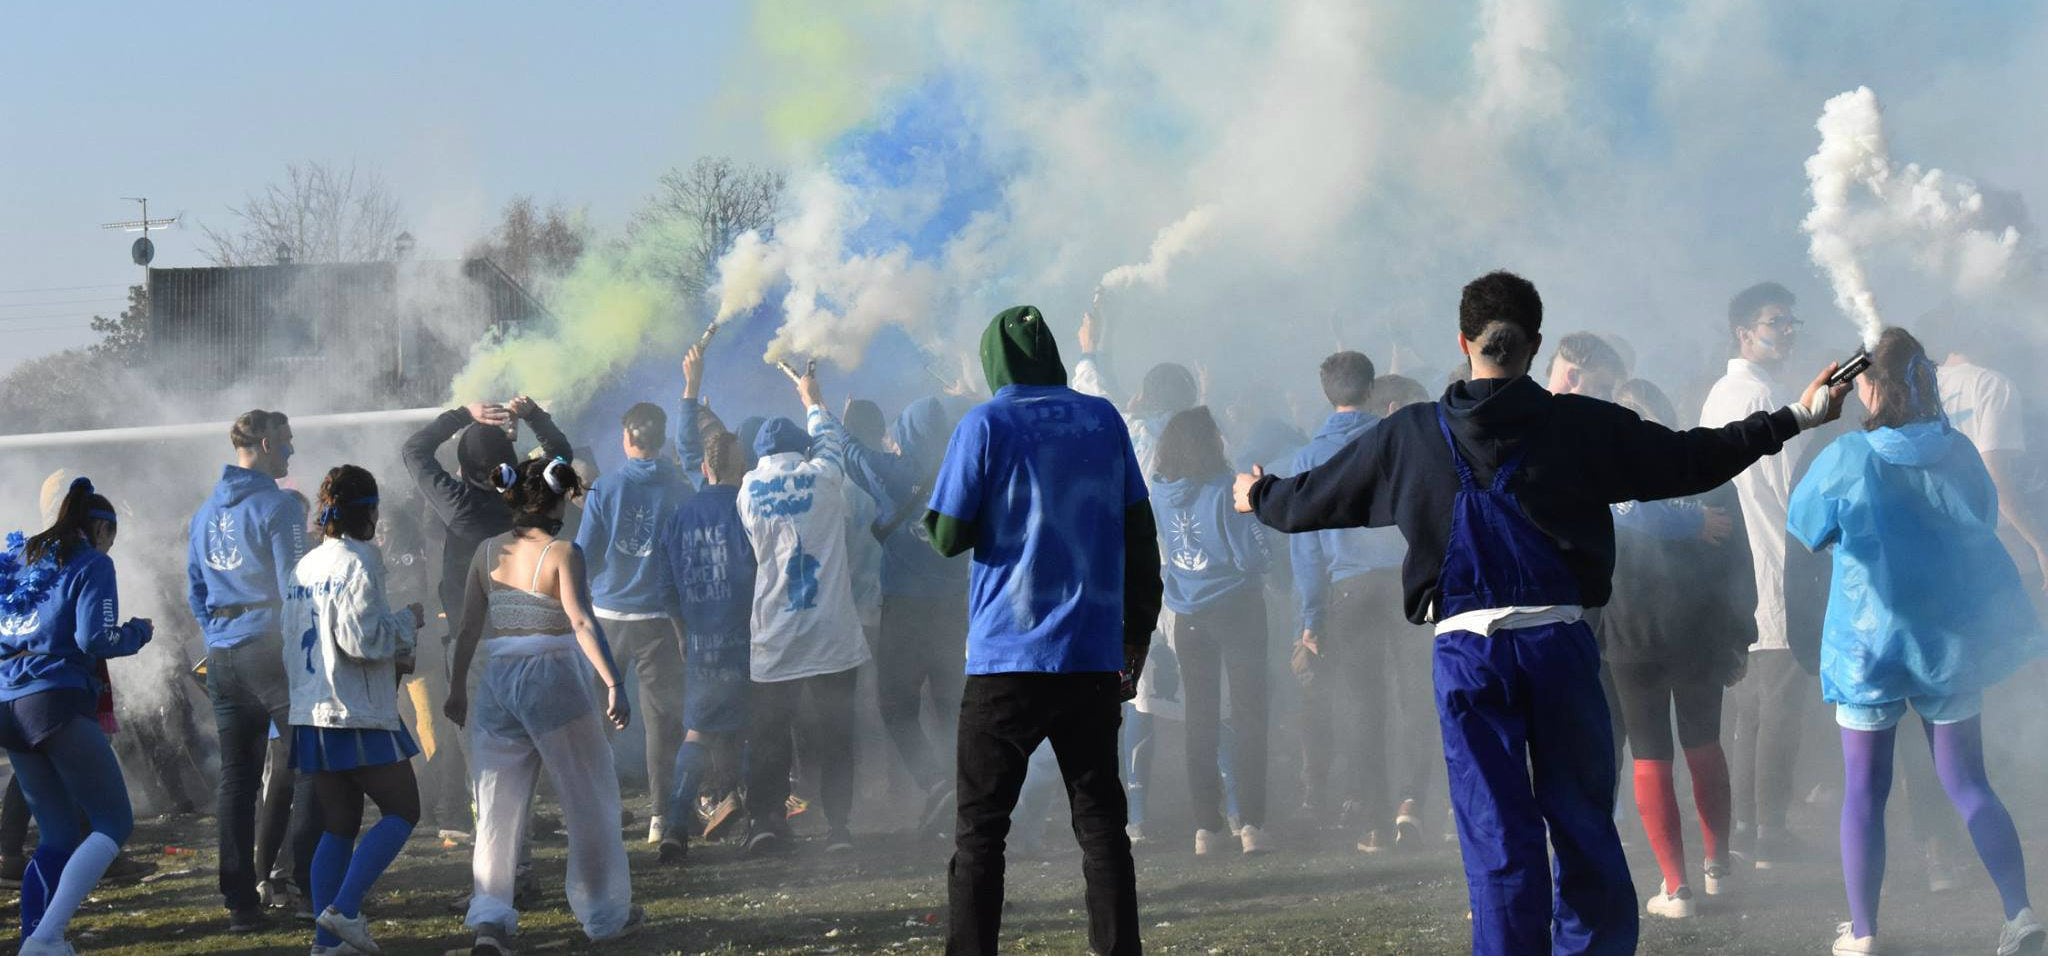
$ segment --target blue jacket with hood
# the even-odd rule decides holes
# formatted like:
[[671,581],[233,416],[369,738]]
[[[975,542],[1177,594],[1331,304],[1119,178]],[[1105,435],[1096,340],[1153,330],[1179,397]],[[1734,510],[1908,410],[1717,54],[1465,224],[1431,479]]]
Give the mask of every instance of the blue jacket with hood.
[[[1297,604],[1303,630],[1321,632],[1331,584],[1367,573],[1401,568],[1407,549],[1401,533],[1391,529],[1346,528],[1295,534],[1289,538]],[[1287,474],[1298,475],[1324,464],[1353,441],[1380,424],[1379,418],[1360,411],[1333,412],[1307,444],[1295,456]]]
[[1207,478],[1166,480],[1153,477],[1151,504],[1163,542],[1164,568],[1164,606],[1178,614],[1198,614],[1242,587],[1258,588],[1270,562],[1262,527],[1253,515],[1236,513],[1232,503],[1233,475],[1221,473]]
[[1941,420],[1845,434],[1823,450],[1790,495],[1788,530],[1811,550],[1833,546],[1833,571],[1822,635],[1820,674],[1825,701],[1865,707],[1917,697],[1978,693],[2007,676],[2043,649],[2043,633],[2014,563],[1995,533],[1999,516],[1996,489],[1974,445]]
[[971,567],[967,555],[946,558],[930,546],[930,535],[920,520],[948,446],[954,418],[940,398],[925,397],[905,407],[889,431],[898,452],[892,454],[849,440],[845,450],[849,474],[878,504],[873,531],[883,542],[882,589],[884,595],[921,598],[966,597]]
[[303,507],[268,475],[228,464],[212,494],[191,521],[188,555],[188,604],[203,632],[209,649],[230,649],[262,636],[281,635],[281,611],[296,565],[306,552],[306,517]]
[[[120,621],[114,563],[106,554],[81,543],[65,561],[48,555],[39,561],[50,581],[41,595],[20,595],[21,600],[35,603],[28,611],[0,615],[0,701],[12,701],[40,691],[75,689],[98,694],[97,661],[134,654],[153,637],[150,623],[139,620]],[[17,543],[7,551],[16,571],[23,551]]]
[[695,492],[679,468],[665,459],[628,459],[621,469],[601,476],[593,485],[585,500],[584,517],[575,539],[584,554],[593,607],[602,615],[611,613],[635,616],[668,615],[666,559],[660,540],[671,514]]

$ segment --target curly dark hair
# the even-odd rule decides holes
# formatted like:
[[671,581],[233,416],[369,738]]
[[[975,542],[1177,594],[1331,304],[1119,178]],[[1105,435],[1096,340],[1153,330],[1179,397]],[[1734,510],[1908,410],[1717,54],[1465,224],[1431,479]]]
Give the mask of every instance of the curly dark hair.
[[1540,334],[1543,310],[1541,298],[1533,284],[1519,275],[1503,270],[1497,270],[1469,282],[1462,290],[1459,317],[1460,332],[1480,353],[1495,363],[1509,367],[1526,366],[1532,359]]
[[563,521],[554,514],[565,500],[583,491],[582,479],[564,458],[526,460],[515,466],[502,466],[493,478],[513,517],[514,529],[537,528],[552,534],[559,533]]
[[378,485],[373,475],[365,468],[349,463],[329,469],[317,493],[318,526],[323,536],[330,539],[347,538],[369,541],[375,538],[376,528]]

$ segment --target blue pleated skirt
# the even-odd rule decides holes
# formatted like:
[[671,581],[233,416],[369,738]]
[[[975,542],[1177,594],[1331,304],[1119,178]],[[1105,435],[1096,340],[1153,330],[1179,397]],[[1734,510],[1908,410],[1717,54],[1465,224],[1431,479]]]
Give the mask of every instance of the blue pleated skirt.
[[391,730],[294,726],[293,731],[292,765],[298,772],[344,771],[405,761],[419,753],[419,748],[405,729]]

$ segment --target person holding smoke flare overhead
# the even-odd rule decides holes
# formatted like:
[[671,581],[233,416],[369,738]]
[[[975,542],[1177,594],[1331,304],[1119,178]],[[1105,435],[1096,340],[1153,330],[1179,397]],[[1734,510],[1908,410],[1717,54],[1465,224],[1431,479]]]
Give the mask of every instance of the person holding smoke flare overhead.
[[[0,710],[0,739],[36,820],[41,837],[21,882],[22,955],[73,955],[66,934],[74,913],[96,886],[133,829],[133,814],[126,785],[111,745],[96,716],[102,660],[136,654],[154,635],[148,619],[119,620],[115,566],[108,555],[116,539],[118,519],[110,500],[96,493],[89,478],[74,479],[51,526],[31,538],[12,535],[0,560]],[[86,813],[89,832],[81,834],[78,809]]]
[[[1457,343],[1471,365],[1471,378],[1450,387],[1439,402],[1402,408],[1323,464],[1289,479],[1242,473],[1235,486],[1236,507],[1281,531],[1397,526],[1407,538],[1403,601],[1410,621],[1434,624],[1436,698],[1473,915],[1473,950],[1482,954],[1627,954],[1638,944],[1637,905],[1610,808],[1617,775],[1597,645],[1583,613],[1608,601],[1615,556],[1611,504],[1705,493],[1802,432],[1838,417],[1847,386],[1828,388],[1824,371],[1797,404],[1717,428],[1675,432],[1607,402],[1549,393],[1527,376],[1541,343],[1542,302],[1533,284],[1509,272],[1494,272],[1466,284],[1460,302]],[[1548,855],[1556,850],[1555,899]]]
[[854,793],[854,730],[857,670],[871,658],[854,591],[854,553],[849,543],[851,496],[867,496],[851,484],[844,469],[844,429],[824,405],[822,390],[814,371],[797,380],[797,395],[807,414],[805,427],[783,416],[766,420],[756,439],[757,465],[743,477],[736,504],[756,561],[751,617],[747,809],[751,822],[747,848],[750,855],[787,850],[790,774],[796,743],[801,738],[804,762],[819,772],[819,802],[828,824],[827,852],[852,850],[850,823]]
[[1950,425],[1942,411],[1936,367],[1910,332],[1896,328],[1885,330],[1856,389],[1869,414],[1862,430],[1844,435],[1822,451],[1791,496],[1788,529],[1808,549],[1831,548],[1834,573],[1822,637],[1821,686],[1840,726],[1846,779],[1839,834],[1851,919],[1839,927],[1834,954],[1876,953],[1877,909],[1885,862],[1884,818],[1897,727],[1909,710],[1919,713],[1939,775],[1999,893],[2005,917],[1998,954],[2039,954],[2048,934],[2029,906],[2021,844],[2011,817],[1989,784],[1983,756],[1982,693],[2039,653],[2047,641],[2011,557],[1995,534],[1999,512],[1996,488],[1973,444]]
[[[229,431],[237,462],[226,467],[211,496],[191,519],[188,558],[188,603],[205,636],[209,652],[206,683],[214,705],[221,764],[218,818],[220,859],[219,884],[234,932],[256,931],[265,925],[257,868],[257,801],[272,729],[289,736],[289,684],[283,668],[284,645],[280,615],[293,570],[305,551],[306,510],[276,482],[287,475],[293,451],[290,423],[283,413],[255,409],[239,417]],[[287,829],[298,834],[315,813],[310,781],[297,781],[286,763],[271,773],[289,781],[266,806],[263,847],[278,848]]]
[[[566,898],[592,942],[613,941],[635,931],[645,918],[632,900],[627,861],[619,830],[621,799],[611,752],[602,723],[622,731],[629,723],[629,708],[620,674],[592,609],[581,550],[558,537],[569,497],[582,488],[575,472],[563,458],[499,466],[496,474],[513,530],[478,545],[466,586],[445,711],[453,722],[470,727],[479,820],[472,863],[474,888],[465,923],[476,931],[476,953],[502,953],[517,927],[514,887],[524,818],[540,771],[545,769],[559,798],[569,843]],[[473,715],[469,703],[469,671],[480,649],[485,657]],[[607,691],[602,711],[592,699],[587,678],[593,669]]]
[[[1646,905],[1649,915],[1677,919],[1693,917],[1697,909],[1689,884],[1674,775],[1673,717],[1690,776],[1704,844],[1703,889],[1708,896],[1722,895],[1729,872],[1730,784],[1720,737],[1723,690],[1741,676],[1755,631],[1755,602],[1746,535],[1735,524],[1734,491],[1724,486],[1700,498],[1616,504],[1616,569],[1612,599],[1600,616],[1596,630],[1613,685],[1614,703],[1633,757],[1632,779],[1635,801],[1662,875],[1662,886]],[[1675,422],[1675,409],[1660,389],[1643,379],[1620,383],[1614,400],[1650,423]]]
[[[420,819],[420,796],[410,759],[420,751],[399,718],[399,686],[411,667],[424,613],[419,603],[393,611],[386,600],[384,556],[374,544],[380,511],[375,477],[359,466],[345,465],[330,470],[320,487],[318,521],[324,541],[297,563],[283,618],[295,640],[284,651],[291,683],[292,767],[312,779],[325,828],[313,856],[310,890],[316,925],[313,954],[341,954],[344,942],[357,953],[380,954],[360,909],[371,887],[397,857]],[[376,802],[381,817],[363,834],[361,827],[365,797]]]
[[1156,625],[1162,588],[1156,530],[1144,478],[1122,419],[1110,402],[1069,389],[1055,339],[1037,308],[1021,305],[998,314],[983,333],[979,354],[993,398],[969,411],[956,427],[923,520],[935,548],[948,557],[973,550],[967,670],[958,733],[956,846],[949,870],[949,954],[995,954],[1003,910],[1005,841],[1030,757],[1039,744],[1050,739],[1070,796],[1076,838],[1082,849],[1091,949],[1098,954],[1136,954],[1141,950],[1135,876],[1116,752],[1121,703],[1134,696]]

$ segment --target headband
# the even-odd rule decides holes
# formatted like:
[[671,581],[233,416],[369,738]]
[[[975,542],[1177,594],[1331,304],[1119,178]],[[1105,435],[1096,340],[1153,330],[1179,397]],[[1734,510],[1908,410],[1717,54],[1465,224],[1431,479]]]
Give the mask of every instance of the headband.
[[118,523],[118,516],[111,510],[96,509],[88,510],[87,517],[111,523]]
[[331,504],[322,510],[318,517],[318,523],[323,526],[335,521],[339,518],[340,510],[347,507],[370,506],[377,505],[379,501],[378,496],[370,495]]

